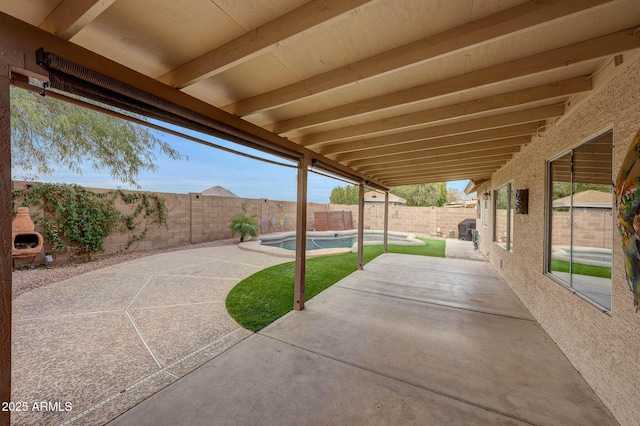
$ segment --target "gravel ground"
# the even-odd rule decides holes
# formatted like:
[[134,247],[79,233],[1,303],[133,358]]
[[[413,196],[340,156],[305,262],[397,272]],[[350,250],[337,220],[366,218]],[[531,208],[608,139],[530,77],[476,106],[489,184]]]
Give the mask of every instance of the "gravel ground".
[[12,300],[30,290],[74,277],[81,274],[127,261],[160,253],[199,248],[232,245],[238,245],[240,240],[236,239],[228,239],[188,245],[158,250],[109,255],[92,261],[81,263],[62,265],[51,268],[41,268],[14,270],[12,276]]

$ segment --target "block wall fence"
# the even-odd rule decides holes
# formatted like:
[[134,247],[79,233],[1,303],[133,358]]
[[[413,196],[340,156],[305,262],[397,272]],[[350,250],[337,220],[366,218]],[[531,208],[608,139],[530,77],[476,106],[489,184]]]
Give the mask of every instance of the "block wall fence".
[[[126,250],[130,235],[114,232],[106,239],[103,254],[161,249],[231,238],[230,223],[233,217],[240,212],[255,216],[260,228],[260,234],[266,234],[296,230],[296,203],[288,201],[202,195],[198,193],[179,194],[171,193],[155,193],[165,200],[168,211],[166,227],[155,225],[151,227],[145,239],[136,243]],[[458,229],[457,224],[466,218],[476,218],[476,209],[461,209],[425,207],[389,206],[389,231],[409,232],[425,236],[436,236],[439,228],[445,237],[450,229],[454,230],[457,239]],[[314,230],[314,213],[321,211],[351,211],[354,229],[358,227],[358,206],[315,203],[307,203],[307,230]],[[384,205],[365,204],[364,228],[382,230],[384,226]],[[14,189],[23,189],[28,184],[38,184],[24,181],[14,181]],[[131,207],[118,200],[115,207],[122,212]],[[31,207],[31,214],[35,222],[41,213],[38,209]],[[111,190],[99,188],[86,188],[94,193],[103,193]],[[62,256],[58,256],[56,260],[62,260]],[[137,191],[124,191],[131,194]]]

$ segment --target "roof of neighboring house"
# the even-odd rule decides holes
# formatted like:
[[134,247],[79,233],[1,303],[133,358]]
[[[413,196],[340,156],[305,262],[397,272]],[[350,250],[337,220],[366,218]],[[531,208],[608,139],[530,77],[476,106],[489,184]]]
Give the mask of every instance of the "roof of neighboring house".
[[220,186],[215,186],[201,192],[202,195],[216,196],[225,197],[238,197],[237,195],[226,189]]
[[[385,199],[385,193],[380,191],[369,191],[364,194],[364,202],[377,202],[384,203]],[[389,193],[389,203],[405,204],[407,200],[393,194]]]
[[[577,193],[573,195],[573,207],[580,207],[603,208],[613,208],[613,197],[611,192],[604,192],[593,190],[588,190]],[[570,207],[571,203],[571,196],[567,196],[553,201],[553,207]]]

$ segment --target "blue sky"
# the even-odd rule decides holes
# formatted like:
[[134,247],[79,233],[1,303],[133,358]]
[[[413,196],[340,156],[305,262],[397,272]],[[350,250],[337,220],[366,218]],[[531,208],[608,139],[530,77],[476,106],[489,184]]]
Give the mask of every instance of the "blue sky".
[[[296,169],[283,167],[262,162],[219,150],[172,135],[155,132],[158,137],[168,142],[189,159],[171,160],[160,154],[156,154],[156,163],[159,167],[156,172],[142,172],[137,179],[144,191],[179,193],[200,192],[213,186],[219,185],[244,198],[264,198],[288,201],[296,201]],[[137,189],[112,179],[108,174],[94,171],[88,163],[83,168],[82,175],[59,168],[50,176],[40,176],[39,181],[76,183],[87,187]],[[337,186],[343,186],[347,183],[310,173],[308,187],[308,202],[327,203],[332,189]],[[243,152],[285,163],[287,161],[213,137],[189,132],[199,138]],[[448,182],[447,186],[462,191],[466,185],[467,181]],[[12,175],[17,179],[21,179],[21,172],[15,169]]]

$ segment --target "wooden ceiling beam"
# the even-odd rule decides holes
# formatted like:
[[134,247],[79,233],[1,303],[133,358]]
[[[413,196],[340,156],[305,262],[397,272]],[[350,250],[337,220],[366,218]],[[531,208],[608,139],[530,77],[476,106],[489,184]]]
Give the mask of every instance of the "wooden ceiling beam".
[[471,163],[467,162],[454,164],[434,164],[421,168],[414,168],[402,171],[400,174],[398,170],[381,171],[371,175],[380,180],[384,180],[392,177],[401,175],[410,177],[424,175],[433,172],[437,172],[456,169],[461,167],[467,170],[488,169],[492,169],[496,170],[505,164],[506,164],[507,160],[502,160],[498,161],[488,161]]
[[462,161],[473,158],[482,158],[487,156],[507,154],[519,152],[521,145],[516,145],[495,147],[495,141],[490,141],[470,145],[435,149],[421,151],[407,152],[386,156],[355,160],[351,161],[347,163],[349,167],[358,169],[359,167],[383,164],[391,164],[409,160],[424,159],[442,160],[447,159],[458,159]]
[[300,7],[278,18],[248,32],[239,37],[180,66],[158,78],[159,81],[176,88],[183,88],[222,72],[274,49],[283,44],[291,42],[301,37],[348,16],[355,9],[372,0],[313,0]]
[[488,111],[497,110],[549,99],[555,99],[592,90],[592,79],[585,76],[575,78],[525,89],[454,104],[409,114],[369,122],[289,139],[303,146],[308,146],[341,140],[354,137],[427,124],[446,119],[468,116]]
[[244,116],[271,109],[342,87],[364,81],[419,64],[435,58],[451,54],[530,27],[538,25],[606,3],[612,0],[548,0],[544,2],[531,1],[428,37],[424,39],[396,48],[284,87],[243,100],[222,108],[237,115]]
[[469,169],[438,170],[431,171],[426,169],[423,173],[418,174],[404,175],[398,175],[384,178],[376,176],[376,178],[382,181],[397,182],[403,180],[418,180],[432,178],[435,176],[451,175],[455,174],[468,176],[471,174],[476,176],[481,174],[490,176],[496,172],[499,167],[492,168],[486,167],[485,168]]
[[537,129],[540,127],[539,123],[530,123],[502,128],[420,141],[403,144],[365,150],[350,152],[334,156],[329,154],[328,157],[334,159],[339,162],[347,162],[355,160],[393,155],[399,153],[406,153],[437,149],[446,150],[464,150],[468,149],[474,151],[473,146],[478,144],[493,145],[492,147],[518,145],[523,145],[530,142],[530,136],[536,133]]
[[463,180],[488,180],[493,173],[487,172],[485,173],[480,173],[471,175],[463,173],[442,174],[432,175],[427,177],[411,179],[406,179],[390,180],[384,183],[389,187],[420,184]]
[[[343,153],[349,153],[360,150],[366,150],[370,151],[376,148],[395,146],[399,144],[404,145],[409,142],[438,138],[451,135],[472,134],[483,131],[491,130],[506,129],[516,125],[534,122],[538,124],[543,120],[559,117],[564,114],[564,105],[558,104],[501,114],[439,126],[429,127],[401,133],[390,134],[363,140],[343,142],[336,142],[319,146],[308,147],[325,155],[331,155]],[[531,132],[535,133],[538,129],[531,126]]]
[[[539,128],[544,128],[544,120],[562,116],[564,112],[564,105],[548,105],[548,106],[486,117],[437,126],[380,136],[374,138],[357,141],[341,142],[335,142],[329,145],[313,146],[308,147],[324,155],[330,155],[343,153],[348,153],[359,150],[372,150],[376,148],[389,147],[400,145],[404,145],[409,142],[420,141],[428,139],[440,138],[452,135],[470,135],[493,130],[499,133],[502,129],[507,133],[504,137],[537,133]],[[508,133],[506,129],[513,129],[518,134]],[[489,136],[489,138],[496,138],[501,136]]]
[[[414,168],[418,166],[426,166],[424,165],[435,166],[454,165],[460,163],[460,157],[454,157],[456,158],[440,159],[429,159],[429,161],[422,159],[409,160],[401,162],[395,163],[371,165],[372,166],[363,166],[360,170],[365,170],[372,175],[379,172],[392,171],[400,172],[409,168]],[[504,160],[506,162],[510,160],[513,156],[513,154],[506,153],[485,157],[474,157],[465,159],[469,164],[482,161],[487,161],[487,162]]]
[[65,40],[69,40],[96,18],[115,2],[115,0],[64,0],[40,23],[39,28],[54,34]]
[[227,113],[213,106],[151,78],[104,57],[4,13],[0,12],[0,38],[4,47],[11,51],[20,52],[21,63],[12,66],[13,70],[26,75],[41,76],[46,73],[37,62],[35,52],[42,46],[48,51],[62,56],[69,60],[91,69],[99,70],[104,75],[204,116],[219,123],[221,127],[233,135],[247,140],[246,145],[269,152],[281,152],[285,155],[313,158],[332,168],[332,173],[349,179],[360,180],[369,180],[372,187],[386,188],[374,179],[301,146],[240,118]]
[[352,117],[414,103],[440,96],[461,92],[477,87],[488,85],[560,68],[565,68],[571,65],[620,53],[629,50],[640,48],[640,33],[636,33],[636,28],[630,28],[612,34],[581,42],[538,54],[510,61],[449,78],[351,103],[270,124],[265,127],[279,134],[298,129],[311,127],[326,123],[339,121]]

